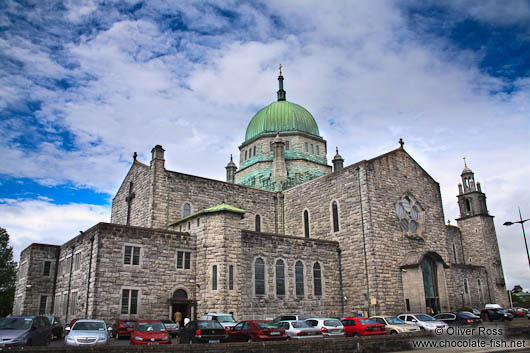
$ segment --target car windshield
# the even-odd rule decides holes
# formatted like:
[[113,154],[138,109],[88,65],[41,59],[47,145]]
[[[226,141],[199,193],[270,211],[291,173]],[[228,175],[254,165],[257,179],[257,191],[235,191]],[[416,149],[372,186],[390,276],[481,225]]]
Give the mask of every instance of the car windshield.
[[331,320],[324,320],[324,326],[336,327],[343,326],[341,322],[339,320],[335,319]]
[[77,330],[81,331],[105,331],[105,324],[102,322],[85,322],[81,321],[81,322],[77,321],[74,325],[72,329],[72,330],[77,331]]
[[304,321],[292,321],[291,324],[293,328],[313,328],[309,324]]
[[375,320],[371,319],[358,319],[359,323],[363,325],[372,324],[377,324],[377,322]]
[[393,325],[400,324],[404,324],[405,322],[400,319],[396,317],[386,317],[385,320],[389,323],[387,324]]
[[164,325],[160,322],[139,322],[141,323],[137,323],[136,330],[136,331],[147,332],[155,332],[166,331],[166,329]]
[[224,329],[222,325],[217,321],[198,321],[197,323],[197,327],[200,329]]
[[121,324],[124,326],[131,326],[129,327],[135,326],[136,322],[137,321],[125,321]]
[[505,312],[505,310],[503,309],[498,309],[497,312],[501,314],[504,314]]
[[459,316],[465,318],[473,318],[477,317],[473,314],[468,312],[463,312],[459,313]]
[[1,318],[0,321],[0,330],[27,330],[31,327],[33,319],[29,318],[18,318],[8,317],[6,318]]
[[232,316],[227,315],[225,316],[217,316],[217,321],[225,323],[235,323],[235,321]]
[[271,322],[256,322],[256,325],[261,329],[267,329],[267,328],[271,329],[275,329],[280,328],[277,325]]
[[418,320],[421,321],[436,321],[436,319],[429,315],[425,314],[418,314],[420,315],[415,315]]
[[168,324],[175,324],[172,320],[166,319],[164,319],[159,321],[163,322],[161,323]]

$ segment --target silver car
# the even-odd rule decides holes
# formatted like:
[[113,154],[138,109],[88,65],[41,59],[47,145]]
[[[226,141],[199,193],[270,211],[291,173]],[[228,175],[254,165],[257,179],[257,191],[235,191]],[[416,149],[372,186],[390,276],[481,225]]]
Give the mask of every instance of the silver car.
[[309,318],[311,319],[304,320],[312,327],[320,329],[324,337],[344,337],[344,327],[340,320],[332,318]]
[[433,317],[429,315],[421,313],[409,313],[405,314],[401,314],[396,317],[403,321],[407,324],[418,326],[422,331],[434,331],[437,329],[441,329],[445,331],[449,326],[445,323],[437,320]]
[[322,338],[322,334],[321,330],[310,326],[307,322],[303,321],[281,321],[275,324],[284,329],[289,339],[303,339],[318,338]]
[[78,320],[70,329],[65,339],[65,345],[68,346],[103,345],[109,344],[109,338],[107,326],[103,320]]

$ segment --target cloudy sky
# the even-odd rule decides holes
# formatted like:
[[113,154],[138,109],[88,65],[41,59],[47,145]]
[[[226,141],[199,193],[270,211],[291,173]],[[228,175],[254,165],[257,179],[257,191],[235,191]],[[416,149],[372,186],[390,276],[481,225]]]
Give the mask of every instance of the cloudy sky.
[[59,244],[100,221],[110,221],[110,201],[126,173],[136,150],[141,161],[149,162],[151,147],[160,143],[166,150],[166,168],[223,180],[230,153],[236,155],[247,125],[254,113],[276,99],[278,64],[282,62],[288,100],[304,106],[314,115],[331,151],[337,145],[347,164],[377,156],[397,147],[399,138],[404,138],[406,150],[441,184],[446,219],[458,218],[456,195],[465,156],[488,198],[488,207],[495,220],[508,287],[518,284],[530,289],[530,273],[520,226],[502,227],[504,221],[517,219],[519,205],[524,218],[530,218],[530,193],[528,185],[530,172],[530,1],[517,0],[506,2],[492,0],[440,1],[249,1],[74,1],[3,0],[0,6],[0,226],[8,230],[17,256],[31,241]]

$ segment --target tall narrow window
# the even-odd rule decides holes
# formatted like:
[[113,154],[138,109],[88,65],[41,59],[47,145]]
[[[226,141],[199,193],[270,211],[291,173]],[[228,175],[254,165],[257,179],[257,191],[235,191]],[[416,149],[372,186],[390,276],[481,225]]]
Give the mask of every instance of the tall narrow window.
[[332,209],[333,227],[333,232],[338,232],[339,230],[339,223],[338,206],[336,201],[333,201],[332,205]]
[[264,295],[265,293],[265,267],[263,259],[259,258],[258,257],[255,261],[255,267],[254,265],[255,275],[255,294],[258,295]]
[[311,154],[314,154],[314,145],[313,144],[309,145],[311,146]]
[[253,156],[257,155],[256,154],[256,146],[254,146],[253,149]]
[[245,150],[244,160],[247,160],[248,156],[247,155],[247,150]]
[[229,290],[233,290],[234,288],[234,267],[233,265],[229,265],[228,270],[228,288]]
[[286,141],[285,144],[285,149],[288,150],[290,149],[290,146],[289,141]]
[[469,199],[465,199],[465,203],[467,212],[471,212],[471,205]]
[[212,290],[217,290],[217,265],[213,265],[212,268]]
[[482,284],[480,279],[477,280],[478,289],[479,299],[479,303],[481,303],[482,305],[483,299],[482,288]]
[[130,314],[134,315],[138,313],[138,290],[130,289],[124,289],[122,290],[121,313],[124,314]]
[[50,276],[51,262],[52,261],[44,261],[43,276]]
[[308,152],[309,151],[308,142],[305,142],[304,147],[305,145],[305,152]]
[[466,279],[464,279],[464,291],[465,299],[466,303],[468,301],[469,293],[468,280]]
[[261,232],[261,222],[260,215],[256,215],[255,218],[255,228],[256,232]]
[[316,145],[316,154],[319,155],[320,154],[319,151],[319,147],[320,146]]
[[191,207],[189,203],[184,203],[183,208],[183,218],[189,216],[191,213]]
[[454,263],[457,263],[457,257],[455,244],[453,242],[452,246],[453,250]]
[[322,296],[322,283],[321,272],[321,268],[319,263],[315,263],[313,267],[314,290],[314,295],[317,296]]
[[296,295],[299,296],[304,296],[304,271],[303,264],[301,261],[297,261],[295,265],[295,279]]
[[306,238],[309,238],[310,232],[309,218],[309,214],[307,210],[305,210],[303,214],[304,222],[304,234]]
[[47,296],[45,295],[41,295],[40,299],[39,308],[39,315],[43,315],[46,314],[47,298]]
[[77,253],[76,253],[74,257],[74,270],[76,271],[80,269],[81,253],[81,252]]
[[279,295],[285,295],[285,268],[283,260],[280,259],[276,261],[275,269],[276,273],[276,294]]

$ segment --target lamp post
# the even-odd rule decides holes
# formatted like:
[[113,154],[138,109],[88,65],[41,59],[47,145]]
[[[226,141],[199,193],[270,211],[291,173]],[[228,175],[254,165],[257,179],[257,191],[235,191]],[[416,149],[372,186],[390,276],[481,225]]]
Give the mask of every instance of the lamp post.
[[508,221],[503,224],[505,226],[510,226],[516,223],[517,223],[521,224],[523,235],[525,243],[528,261],[530,267],[530,256],[527,243],[525,232],[524,225],[525,222],[530,220],[530,219],[527,219],[523,220],[521,214],[520,208],[519,207],[519,212],[520,220],[518,221],[512,222]]

